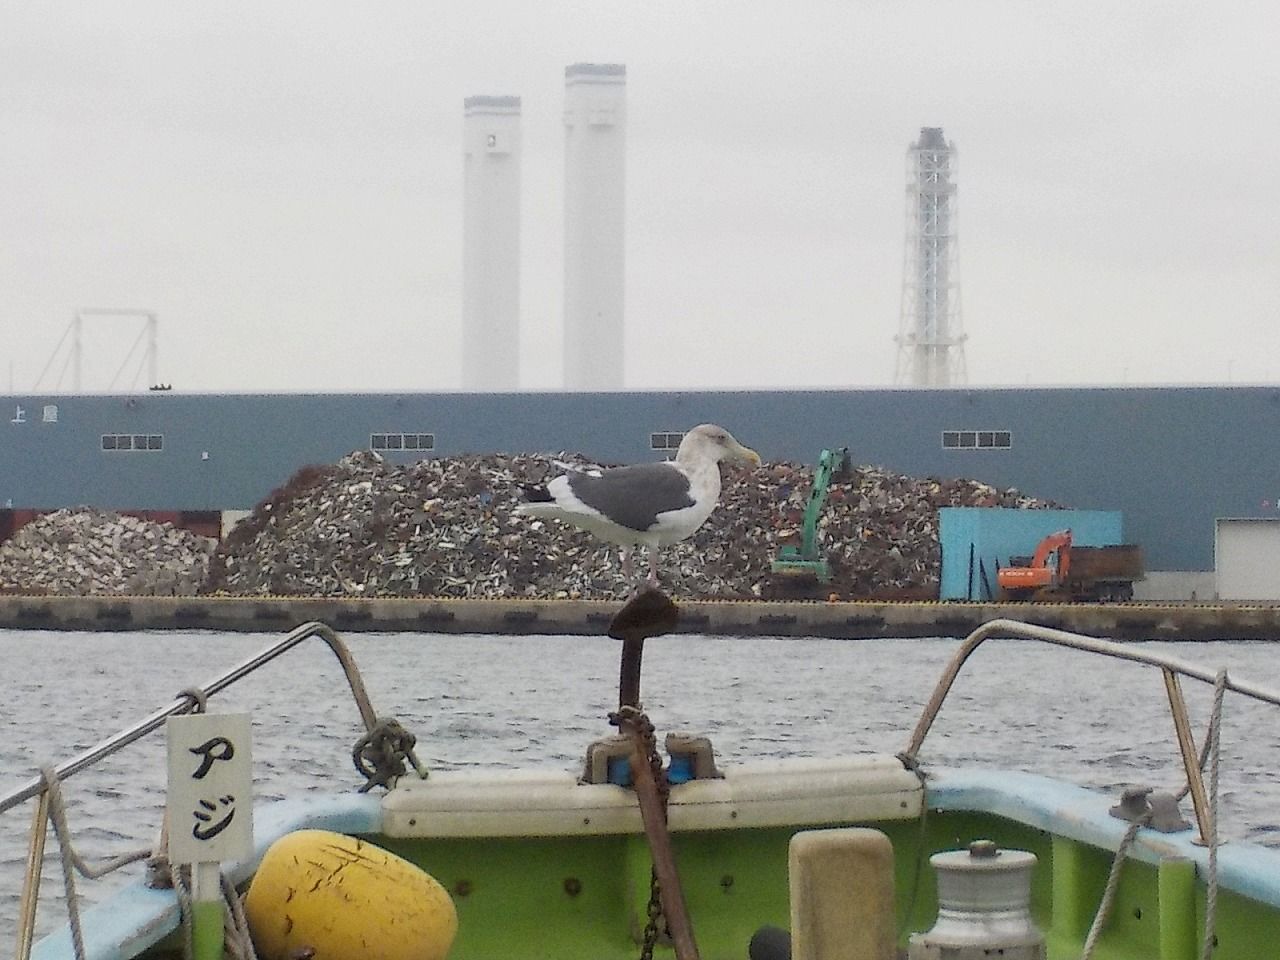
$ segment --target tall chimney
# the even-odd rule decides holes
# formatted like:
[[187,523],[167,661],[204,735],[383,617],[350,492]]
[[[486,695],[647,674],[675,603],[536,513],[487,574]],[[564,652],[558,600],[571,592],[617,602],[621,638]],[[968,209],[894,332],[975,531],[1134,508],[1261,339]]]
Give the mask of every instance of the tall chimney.
[[564,376],[566,389],[576,390],[623,389],[624,380],[625,155],[625,66],[620,64],[579,64],[566,67],[565,120],[565,199]]
[[519,96],[474,96],[464,99],[464,148],[463,389],[482,391],[515,390],[519,384],[519,351],[521,103]]

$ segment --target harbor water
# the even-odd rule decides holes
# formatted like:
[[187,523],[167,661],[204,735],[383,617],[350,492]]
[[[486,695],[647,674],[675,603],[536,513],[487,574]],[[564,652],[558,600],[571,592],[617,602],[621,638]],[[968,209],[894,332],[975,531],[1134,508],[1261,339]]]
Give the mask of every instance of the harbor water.
[[[676,729],[710,736],[722,764],[753,758],[901,751],[958,641],[735,638],[682,635],[649,640],[645,648],[642,699],[661,736]],[[579,770],[588,742],[614,732],[605,718],[616,703],[620,644],[606,638],[362,634],[346,636],[379,716],[394,716],[418,736],[418,755],[431,769],[536,765]],[[1025,641],[991,640],[978,650],[961,674],[921,754],[925,762],[993,765],[1064,777],[1118,796],[1122,786],[1139,783],[1177,790],[1182,781],[1171,719],[1159,671]],[[182,688],[205,683],[278,639],[278,634],[0,632],[3,690],[0,709],[0,795],[24,784],[43,765],[61,762],[172,701]],[[364,729],[339,666],[322,641],[312,639],[213,699],[210,709],[253,714],[255,787],[261,804],[295,794],[358,787],[350,751]],[[93,860],[153,843],[163,807],[164,741],[160,732],[65,783],[69,820],[79,852]],[[1221,758],[1222,835],[1280,846],[1280,712],[1229,693],[1224,712]],[[1280,687],[1275,646],[1260,641],[1146,645],[1272,688]],[[32,807],[29,802],[0,816],[0,952],[12,945]],[[38,928],[66,921],[56,841],[50,834]],[[1213,691],[1197,681],[1183,681],[1198,738],[1202,738]],[[94,902],[141,873],[137,864],[98,882],[77,880],[81,897]]]

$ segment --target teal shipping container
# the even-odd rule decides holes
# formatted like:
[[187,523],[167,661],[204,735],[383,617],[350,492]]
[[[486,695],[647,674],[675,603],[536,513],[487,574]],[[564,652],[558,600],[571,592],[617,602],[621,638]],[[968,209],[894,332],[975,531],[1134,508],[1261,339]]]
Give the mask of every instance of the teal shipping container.
[[940,599],[945,600],[992,600],[997,595],[996,576],[998,568],[1009,565],[1011,556],[1030,556],[1044,537],[1059,530],[1071,529],[1074,544],[1081,546],[1109,546],[1123,543],[1123,514],[1119,511],[1075,510],[1047,510],[961,507],[939,509],[939,534],[941,546],[941,570]]

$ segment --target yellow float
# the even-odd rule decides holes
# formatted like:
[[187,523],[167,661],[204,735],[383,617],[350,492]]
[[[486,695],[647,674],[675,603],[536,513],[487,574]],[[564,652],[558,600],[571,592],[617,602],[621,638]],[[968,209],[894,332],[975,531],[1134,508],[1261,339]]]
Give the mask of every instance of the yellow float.
[[383,960],[444,960],[457,933],[457,914],[450,895],[441,884],[417,866],[368,842],[329,831],[305,830],[285,835],[268,848],[245,899],[245,910],[257,952],[263,960],[284,960],[297,951],[312,947],[315,960],[346,960],[357,957],[377,957]]

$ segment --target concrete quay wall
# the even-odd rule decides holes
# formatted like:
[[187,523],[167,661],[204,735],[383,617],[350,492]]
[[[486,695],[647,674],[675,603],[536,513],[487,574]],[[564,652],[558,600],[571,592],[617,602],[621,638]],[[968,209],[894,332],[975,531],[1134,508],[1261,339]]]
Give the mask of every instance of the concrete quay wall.
[[[4,595],[0,597],[0,629],[120,631],[213,630],[223,632],[283,633],[302,623],[316,619],[345,632],[410,632],[427,634],[602,635],[623,601],[201,597],[69,597]],[[745,636],[817,636],[855,639],[893,637],[962,637],[988,620],[1005,617],[1086,634],[1130,640],[1280,639],[1280,605],[1176,604],[1069,604],[934,602],[776,602],[681,600],[678,633]]]

